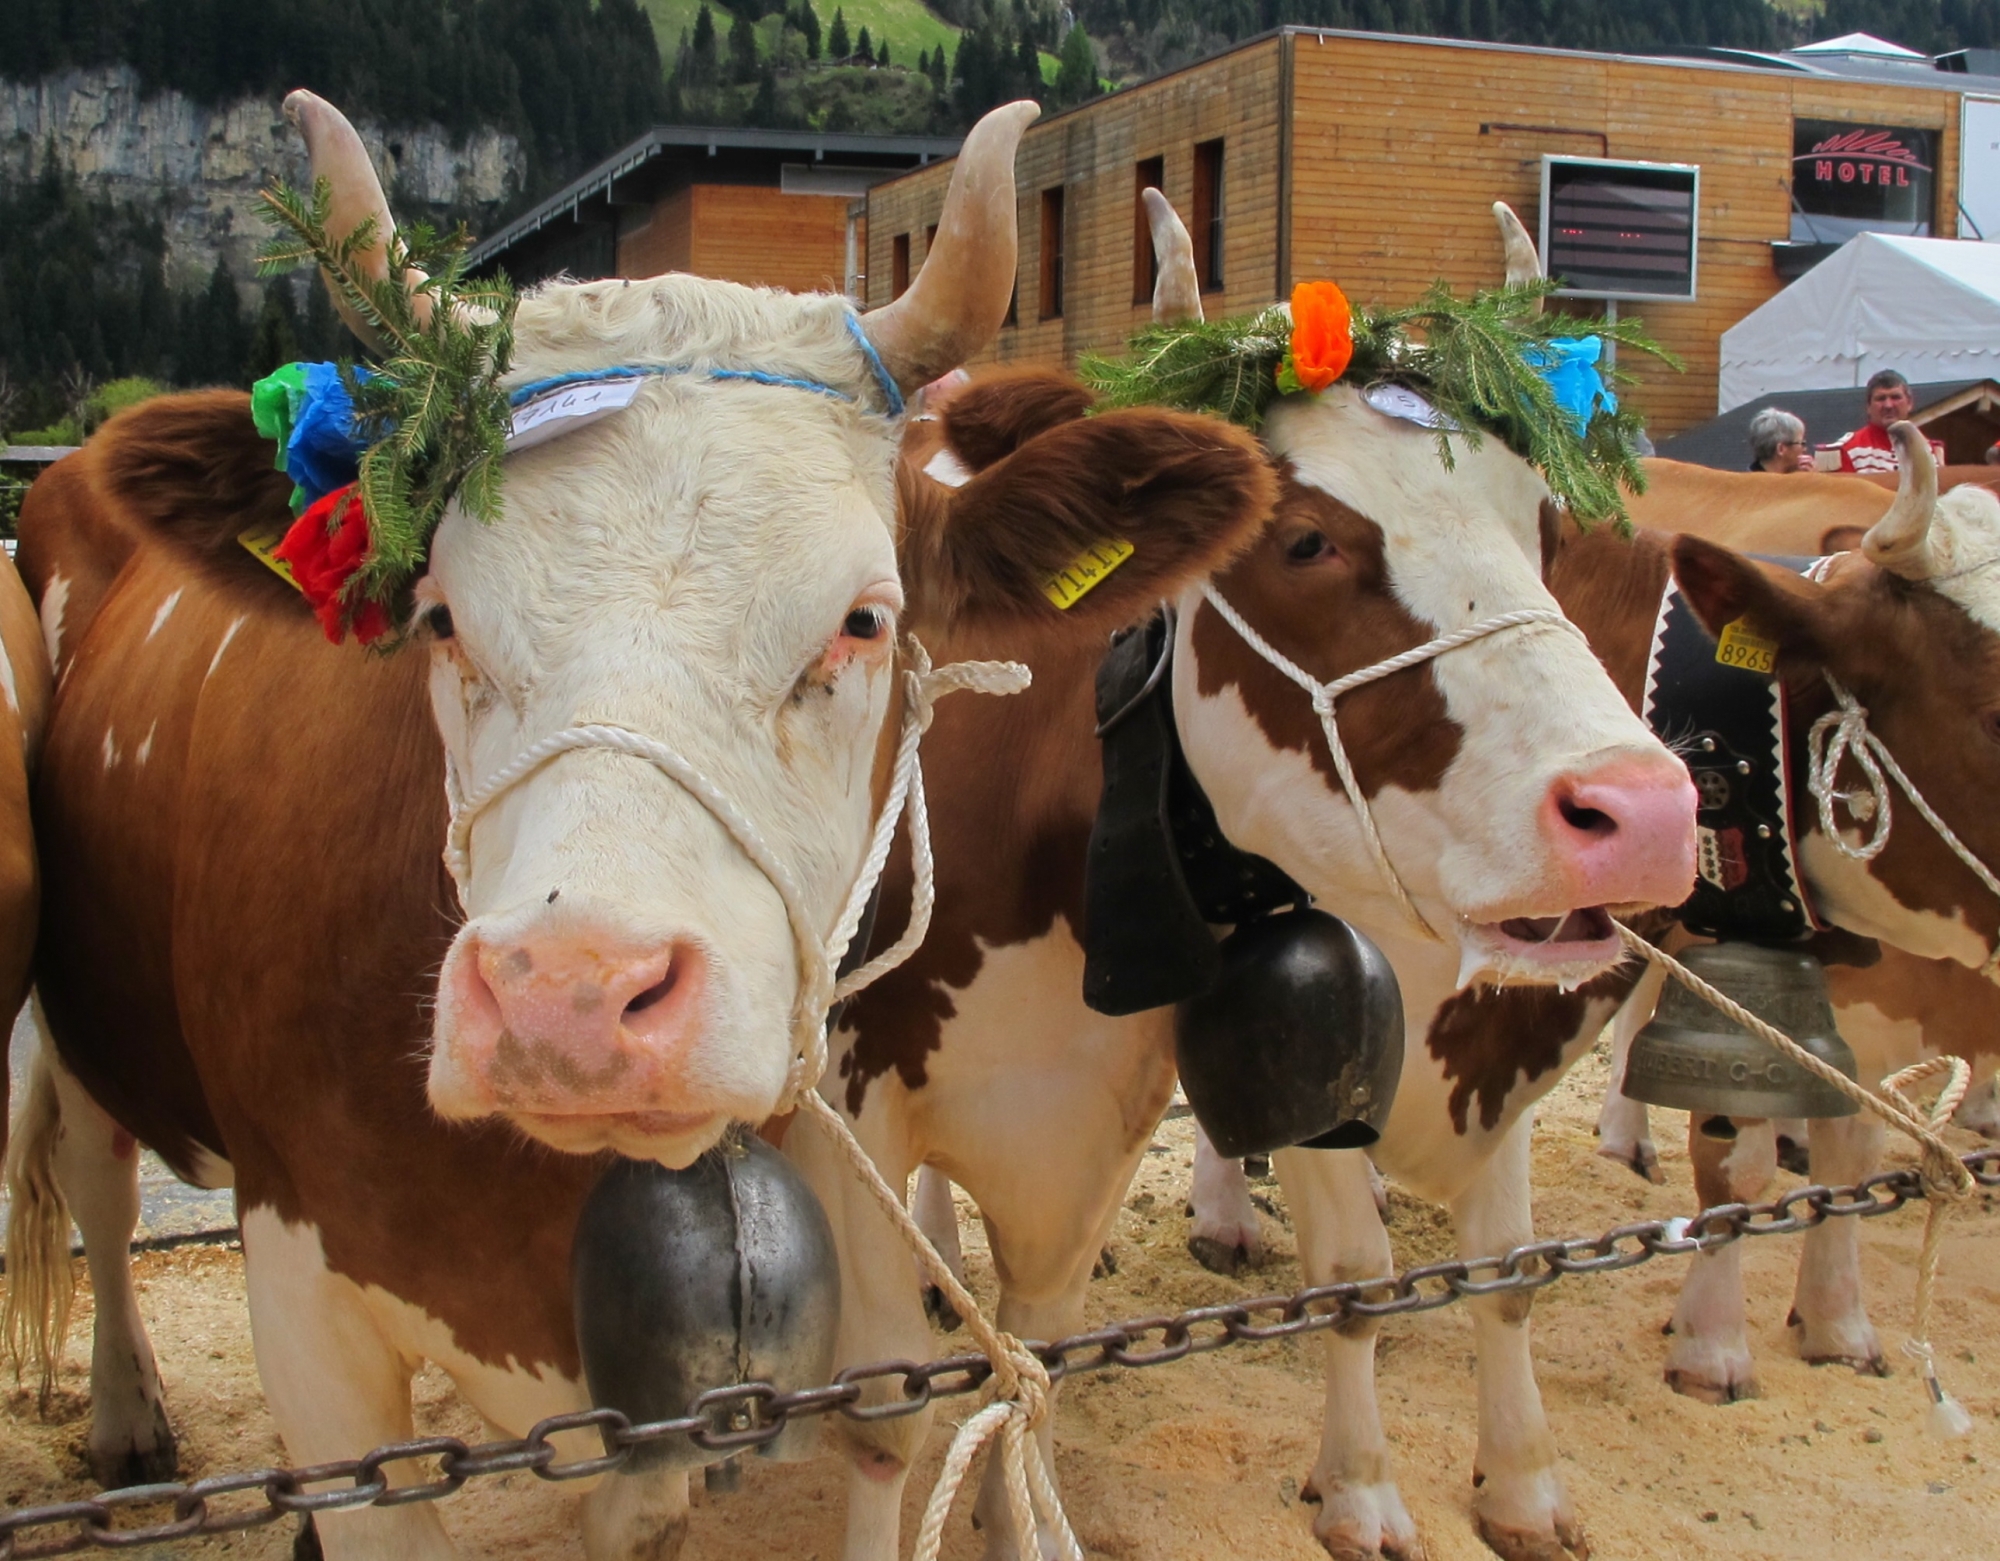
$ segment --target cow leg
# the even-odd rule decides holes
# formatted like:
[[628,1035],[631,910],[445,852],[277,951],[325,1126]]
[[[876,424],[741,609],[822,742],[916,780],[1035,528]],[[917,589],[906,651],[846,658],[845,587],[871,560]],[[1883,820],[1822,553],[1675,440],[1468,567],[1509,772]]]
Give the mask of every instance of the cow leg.
[[685,1469],[621,1472],[603,1478],[582,1502],[586,1561],[674,1561],[684,1547],[689,1521],[689,1476]]
[[[1734,1242],[1694,1257],[1667,1330],[1672,1336],[1664,1377],[1676,1392],[1718,1405],[1756,1396],[1754,1367],[1748,1343],[1741,1242]],[[1701,1133],[1699,1114],[1690,1118],[1689,1141],[1697,1195],[1702,1208],[1758,1197],[1776,1173],[1775,1129],[1769,1120],[1740,1121],[1733,1142]]]
[[[328,1269],[318,1232],[311,1224],[289,1224],[268,1206],[254,1206],[241,1214],[246,1280],[256,1359],[266,1399],[291,1459],[302,1465],[355,1457],[379,1445],[413,1436],[410,1388],[415,1364],[383,1332],[358,1284]],[[317,1514],[315,1522],[326,1561],[450,1561],[455,1554],[433,1504]],[[395,1485],[421,1479],[427,1471],[414,1461],[404,1460],[386,1470]]]
[[[964,1267],[956,1207],[949,1178],[937,1167],[926,1165],[918,1168],[912,1204],[913,1218],[956,1278],[964,1282]],[[924,1310],[935,1326],[946,1332],[956,1329],[961,1321],[941,1289],[924,1278],[919,1264],[919,1282],[922,1287]]]
[[[1528,1323],[1532,1292],[1471,1298],[1467,1303],[1474,1319],[1478,1372],[1479,1436],[1474,1468],[1476,1526],[1485,1543],[1508,1561],[1556,1561],[1566,1553],[1587,1557],[1589,1548],[1566,1491],[1535,1378]],[[1467,1257],[1499,1254],[1533,1241],[1529,1154],[1534,1112],[1521,1115],[1499,1144],[1486,1168],[1451,1205],[1460,1254]]]
[[[1374,1381],[1375,1338],[1380,1322],[1364,1318],[1325,1333],[1327,1389],[1321,1447],[1308,1484],[1321,1506],[1313,1531],[1323,1546],[1341,1561],[1421,1561],[1425,1550],[1391,1476],[1389,1450],[1382,1429]],[[1308,1286],[1378,1277],[1393,1272],[1390,1242],[1372,1191],[1366,1156],[1358,1151],[1286,1149],[1273,1154],[1273,1162],[1294,1221],[1303,1280]]]
[[1232,1276],[1261,1257],[1261,1232],[1241,1160],[1221,1157],[1197,1121],[1189,1210],[1191,1221],[1188,1250],[1206,1270]]
[[[819,1197],[835,1234],[840,1266],[842,1304],[836,1358],[838,1366],[897,1359],[921,1361],[936,1353],[907,1244],[817,1124],[794,1122],[783,1147]],[[934,1413],[929,1411],[871,1423],[830,1415],[831,1431],[850,1462],[845,1561],[894,1561],[898,1554],[901,1499],[909,1467],[923,1447]],[[884,1099],[871,1099],[851,1128],[892,1187],[906,1185],[914,1157],[888,1119],[895,1114]],[[865,1402],[881,1402],[895,1395],[898,1378],[866,1386]]]
[[166,1415],[155,1359],[138,1306],[129,1249],[140,1217],[139,1150],[131,1135],[117,1126],[55,1057],[35,1005],[42,1065],[48,1068],[61,1114],[54,1155],[54,1173],[83,1241],[92,1287],[94,1314],[91,1377],[92,1419],[87,1451],[93,1477],[106,1488],[171,1479],[177,1465],[176,1443]]
[[1614,1019],[1610,1074],[1596,1129],[1599,1142],[1596,1153],[1624,1165],[1651,1183],[1663,1183],[1665,1179],[1651,1135],[1648,1106],[1627,1096],[1622,1088],[1630,1046],[1638,1033],[1652,1017],[1665,980],[1664,970],[1650,963]]
[[[1801,1357],[1815,1364],[1844,1363],[1877,1376],[1889,1373],[1866,1309],[1859,1255],[1859,1219],[1831,1218],[1806,1232],[1789,1323],[1800,1329],[1797,1341]],[[1886,1126],[1870,1111],[1847,1117],[1815,1120],[1810,1124],[1810,1149],[1817,1180],[1834,1187],[1858,1182],[1875,1171],[1886,1137]]]
[[1954,1114],[1952,1125],[1978,1134],[1989,1140],[2000,1140],[2000,1073],[1970,1090]]

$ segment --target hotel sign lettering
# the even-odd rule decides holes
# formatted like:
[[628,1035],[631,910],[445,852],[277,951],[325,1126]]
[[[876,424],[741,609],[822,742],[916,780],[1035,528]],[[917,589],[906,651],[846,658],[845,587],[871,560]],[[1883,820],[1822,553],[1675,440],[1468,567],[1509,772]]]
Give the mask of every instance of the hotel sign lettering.
[[1803,119],[1795,121],[1792,173],[1793,239],[1838,243],[1864,230],[1920,235],[1931,232],[1936,131],[1922,129]]

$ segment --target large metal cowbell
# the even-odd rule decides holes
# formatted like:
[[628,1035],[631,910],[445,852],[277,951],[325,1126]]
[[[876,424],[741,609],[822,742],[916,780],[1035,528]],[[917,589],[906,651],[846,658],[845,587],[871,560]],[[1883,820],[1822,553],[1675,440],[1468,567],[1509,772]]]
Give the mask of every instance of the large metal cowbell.
[[[1629,1099],[1691,1111],[1698,1120],[1716,1116],[1743,1118],[1822,1118],[1852,1115],[1859,1109],[1851,1099],[1733,1021],[1677,981],[1668,980],[1652,1021],[1635,1038],[1628,1057],[1623,1089]],[[1679,956],[1688,969],[1852,1079],[1857,1072],[1853,1052],[1837,1032],[1821,962],[1807,952],[1735,942],[1691,947]]]

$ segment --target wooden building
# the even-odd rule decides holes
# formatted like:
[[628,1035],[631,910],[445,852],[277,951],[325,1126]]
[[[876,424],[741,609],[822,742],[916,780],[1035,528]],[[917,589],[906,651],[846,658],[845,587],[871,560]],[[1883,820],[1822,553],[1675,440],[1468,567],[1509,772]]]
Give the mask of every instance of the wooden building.
[[[1894,127],[1926,154],[1925,232],[1957,234],[1962,101],[2000,95],[2000,81],[1932,68],[1861,63],[1846,72],[1784,56],[1642,58],[1287,27],[1197,64],[1042,121],[1027,131],[1018,166],[1022,258],[1014,312],[990,359],[1066,364],[1082,350],[1115,347],[1147,320],[1152,272],[1139,189],[1157,183],[1189,224],[1210,315],[1250,310],[1288,296],[1294,280],[1335,279],[1357,302],[1409,302],[1439,276],[1461,290],[1499,281],[1502,261],[1490,203],[1503,198],[1536,228],[1544,153],[1699,166],[1698,257],[1693,301],[1626,304],[1687,366],[1684,374],[1641,363],[1635,398],[1662,437],[1715,415],[1719,334],[1782,287],[1844,219],[1813,220],[1810,201],[1795,200],[1793,167],[1827,169],[1799,152],[1826,128]],[[868,195],[867,304],[886,304],[920,265],[951,174],[948,161],[876,185]]]
[[648,276],[677,271],[798,291],[844,291],[858,298],[866,238],[859,201],[875,183],[956,153],[958,138],[674,126],[655,129],[478,245],[470,257],[476,270],[502,270],[522,285],[562,273],[580,279]]

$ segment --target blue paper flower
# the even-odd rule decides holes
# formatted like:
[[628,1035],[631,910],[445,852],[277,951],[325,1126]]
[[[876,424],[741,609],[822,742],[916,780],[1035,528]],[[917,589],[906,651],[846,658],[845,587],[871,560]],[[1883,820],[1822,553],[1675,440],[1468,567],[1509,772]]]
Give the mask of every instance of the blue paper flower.
[[[253,417],[260,433],[279,444],[275,466],[293,479],[292,509],[298,514],[325,495],[357,480],[360,458],[369,445],[355,433],[353,404],[336,364],[329,363],[290,363],[254,385],[252,393]],[[366,370],[354,369],[357,379],[366,379]]]
[[1618,399],[1605,383],[1598,366],[1603,350],[1602,338],[1593,335],[1577,338],[1551,338],[1540,349],[1529,347],[1522,353],[1526,361],[1539,371],[1548,383],[1559,408],[1568,416],[1576,432],[1582,436],[1596,411],[1616,412]]

